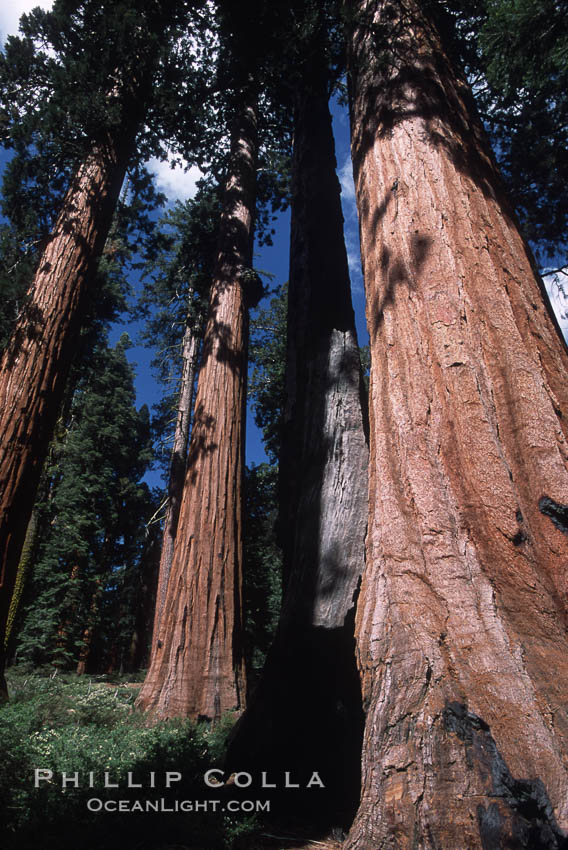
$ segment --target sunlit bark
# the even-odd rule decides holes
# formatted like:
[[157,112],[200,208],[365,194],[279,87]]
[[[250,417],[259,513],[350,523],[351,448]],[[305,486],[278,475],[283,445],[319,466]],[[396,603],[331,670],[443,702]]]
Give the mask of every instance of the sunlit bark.
[[568,585],[567,358],[484,139],[466,83],[451,65],[423,3],[364,0],[352,4],[358,15],[351,41],[349,64],[353,156],[372,357],[370,400],[370,507],[366,565],[357,611],[357,648],[366,714],[361,805],[346,846],[351,850],[387,848],[552,848],[560,846],[559,829],[568,829],[568,652],[566,606]]

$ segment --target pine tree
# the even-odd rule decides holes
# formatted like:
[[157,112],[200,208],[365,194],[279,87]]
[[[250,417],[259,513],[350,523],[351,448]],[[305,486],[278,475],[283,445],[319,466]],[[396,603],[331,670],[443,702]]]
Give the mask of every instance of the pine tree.
[[[154,640],[150,668],[137,705],[157,717],[186,716],[217,720],[224,711],[242,709],[245,701],[242,607],[243,524],[242,483],[244,472],[244,448],[249,307],[254,306],[263,292],[258,276],[251,267],[257,187],[259,93],[265,67],[266,41],[274,42],[272,9],[252,0],[246,9],[220,4],[221,42],[218,83],[226,81],[228,94],[224,108],[230,128],[230,155],[224,185],[223,209],[200,366],[186,476],[173,559],[159,631]],[[273,115],[266,98],[264,124]],[[266,181],[277,203],[278,192],[272,192],[273,183]]]
[[251,693],[256,687],[275,634],[281,607],[282,587],[282,554],[276,534],[278,510],[277,466],[263,463],[245,469],[244,499],[245,505],[244,530],[244,649],[247,672],[247,683]]
[[560,829],[568,827],[565,704],[568,693],[565,562],[568,552],[563,518],[568,497],[566,462],[566,352],[559,340],[477,116],[467,84],[449,60],[433,22],[429,5],[410,0],[364,0],[356,3],[349,62],[352,145],[371,348],[370,421],[370,507],[366,565],[357,610],[357,651],[365,711],[362,801],[346,847],[351,848],[405,846],[479,848],[491,846],[561,847]]
[[175,547],[158,633],[154,635],[149,672],[138,699],[138,706],[161,718],[180,715],[218,719],[223,712],[242,708],[245,692],[242,635],[242,478],[244,470],[244,420],[247,343],[247,312],[251,290],[253,221],[255,204],[256,134],[256,107],[247,98],[233,129],[231,166],[226,184],[217,255],[211,290],[208,322],[205,330],[186,476]]
[[286,336],[288,294],[288,284],[284,284],[271,299],[267,308],[260,308],[251,322],[251,341],[249,359],[253,367],[248,381],[248,395],[252,405],[255,424],[262,430],[264,447],[271,465],[277,465],[279,461],[282,435],[282,422],[285,400]]

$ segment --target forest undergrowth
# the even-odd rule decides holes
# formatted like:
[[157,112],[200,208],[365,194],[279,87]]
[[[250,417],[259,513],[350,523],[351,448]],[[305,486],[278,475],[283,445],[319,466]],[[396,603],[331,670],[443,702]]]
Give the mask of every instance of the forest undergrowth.
[[[101,676],[86,678],[63,674],[51,675],[26,674],[18,670],[9,675],[10,701],[0,708],[0,795],[5,821],[2,825],[0,845],[5,849],[35,847],[57,850],[80,847],[84,850],[110,850],[114,847],[153,850],[174,846],[212,850],[239,847],[238,838],[253,831],[256,821],[249,815],[233,815],[210,812],[113,813],[89,811],[88,800],[164,800],[164,807],[173,807],[176,800],[198,801],[212,796],[202,779],[206,770],[220,763],[233,718],[228,714],[216,727],[184,720],[164,721],[151,726],[133,706],[140,685]],[[78,774],[80,787],[62,788],[62,775]],[[35,769],[51,770],[54,776],[34,787]],[[182,779],[164,788],[166,771],[182,773]],[[127,787],[129,771],[132,784],[144,784],[144,788]],[[106,771],[109,784],[118,784],[119,788],[104,788]],[[94,787],[89,787],[89,772],[93,772]],[[150,787],[154,773],[155,788]],[[109,816],[113,822],[109,831]]]
[[[20,666],[9,671],[10,701],[0,707],[0,796],[3,820],[0,824],[0,847],[4,850],[68,850],[206,850],[337,850],[342,842],[305,823],[294,824],[256,813],[216,811],[167,811],[183,800],[195,804],[219,797],[221,807],[225,808],[224,792],[207,788],[204,782],[205,771],[222,765],[228,737],[236,717],[227,713],[217,725],[178,719],[148,725],[147,718],[133,707],[141,684],[132,677],[100,676],[84,677],[46,670],[25,672]],[[133,802],[160,801],[165,811],[135,812],[89,811],[91,801],[124,801],[131,808]],[[170,789],[164,786],[167,771],[181,774],[181,781],[172,780]],[[42,772],[35,788],[35,770],[52,771],[50,779]],[[67,778],[67,788],[63,788],[63,773]],[[76,773],[79,786],[74,788]]]

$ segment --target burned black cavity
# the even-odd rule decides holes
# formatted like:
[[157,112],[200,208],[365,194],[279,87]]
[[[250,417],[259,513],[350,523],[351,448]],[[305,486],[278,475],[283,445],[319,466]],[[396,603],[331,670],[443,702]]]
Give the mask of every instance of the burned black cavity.
[[499,751],[488,725],[484,720],[468,710],[466,705],[449,701],[444,709],[443,718],[445,729],[457,735],[466,747],[466,761],[469,767],[491,777],[491,789],[487,795],[496,799],[487,806],[480,804],[477,808],[478,825],[483,850],[559,850],[568,850],[568,839],[559,828],[543,782],[539,779],[517,779],[511,775],[506,763]]
[[564,533],[568,534],[568,506],[557,502],[547,496],[543,496],[538,503],[539,510],[545,515],[549,517],[555,526]]

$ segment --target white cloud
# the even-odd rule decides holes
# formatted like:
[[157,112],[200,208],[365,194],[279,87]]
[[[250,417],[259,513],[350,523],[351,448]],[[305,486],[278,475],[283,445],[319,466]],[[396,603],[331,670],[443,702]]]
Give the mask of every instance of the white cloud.
[[29,13],[33,8],[40,7],[47,10],[51,9],[52,5],[52,0],[5,0],[0,5],[0,42],[3,45],[9,35],[16,35],[18,32],[19,19],[23,13]]
[[550,301],[564,336],[568,343],[568,272],[561,271],[553,274],[544,274],[543,279]]
[[343,163],[337,172],[341,187],[341,201],[345,224],[344,234],[350,274],[354,293],[363,294],[363,280],[361,268],[358,221],[351,157],[348,153]]
[[[352,163],[349,154],[345,159],[343,164],[338,172],[338,177],[340,182],[342,195],[342,202],[344,207],[348,204],[355,205],[355,189],[353,179]],[[344,214],[347,212],[344,208]]]
[[200,169],[196,166],[189,167],[176,165],[173,169],[168,161],[161,161],[153,157],[147,164],[148,170],[154,174],[157,188],[167,196],[168,202],[172,203],[177,200],[184,200],[195,197],[197,189],[197,181],[204,176]]

